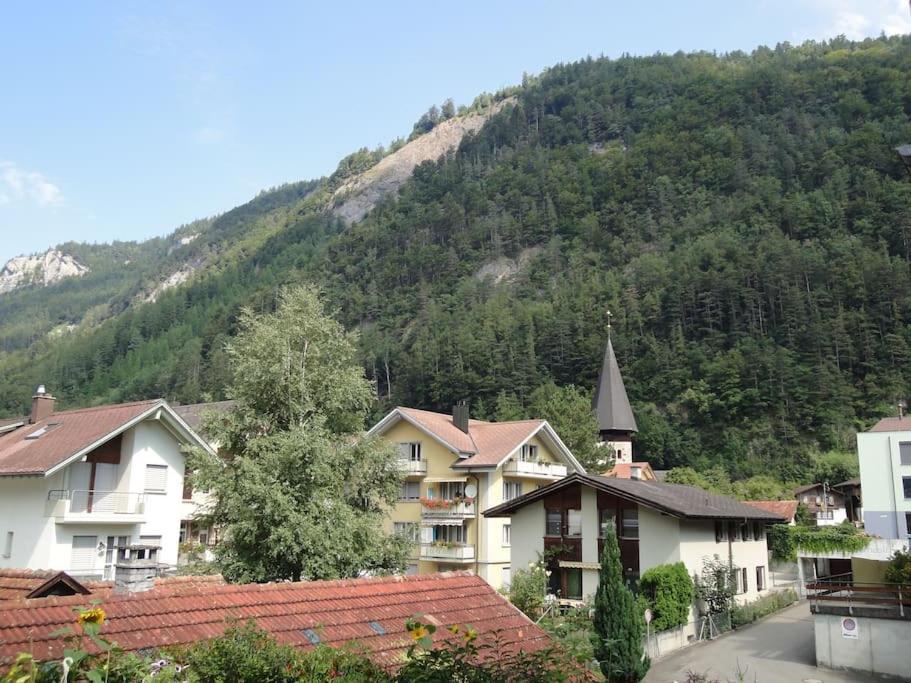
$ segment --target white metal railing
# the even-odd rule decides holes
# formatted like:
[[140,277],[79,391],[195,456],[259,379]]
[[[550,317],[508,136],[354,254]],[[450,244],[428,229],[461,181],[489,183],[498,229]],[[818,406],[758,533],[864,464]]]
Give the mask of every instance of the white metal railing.
[[48,495],[48,501],[67,501],[67,513],[78,514],[97,514],[101,515],[116,514],[142,514],[144,494],[137,492],[109,491],[101,490],[51,490]]
[[475,507],[474,502],[455,501],[443,499],[422,499],[422,517],[453,518],[473,517],[475,514]]
[[423,460],[413,460],[399,457],[398,464],[399,469],[406,474],[426,474],[427,470],[427,462]]
[[504,472],[523,475],[555,477],[564,477],[568,474],[566,465],[556,463],[523,461],[514,459],[506,463],[504,467]]
[[474,546],[454,543],[438,543],[426,543],[421,545],[421,557],[429,559],[460,560],[469,560],[474,559]]

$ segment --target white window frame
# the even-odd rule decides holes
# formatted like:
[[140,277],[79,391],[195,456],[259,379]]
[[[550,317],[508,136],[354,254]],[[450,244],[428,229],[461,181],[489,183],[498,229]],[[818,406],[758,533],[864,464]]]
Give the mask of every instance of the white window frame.
[[[145,494],[165,494],[167,491],[168,475],[168,466],[160,464],[151,464],[146,464],[144,472],[145,476],[143,489]],[[150,473],[155,472],[156,481],[151,482],[154,484],[157,483],[157,479],[160,478],[162,487],[150,486]]]
[[511,547],[511,524],[504,524],[502,528],[502,537],[501,541],[503,547]]
[[522,482],[503,479],[503,500],[504,502],[512,500],[522,495]]
[[[420,498],[420,483],[418,482],[405,481],[401,483],[399,493],[398,502],[417,502]],[[411,489],[415,492],[412,498],[409,494],[409,490]]]
[[422,458],[421,447],[421,442],[403,442],[398,444],[400,458],[404,461],[420,462]]
[[414,543],[419,542],[420,538],[420,525],[416,522],[393,522],[393,529],[395,534],[404,536]]
[[525,443],[521,446],[520,455],[520,461],[534,463],[538,462],[539,454],[539,449],[537,445]]
[[757,593],[766,589],[766,570],[765,566],[756,566]]

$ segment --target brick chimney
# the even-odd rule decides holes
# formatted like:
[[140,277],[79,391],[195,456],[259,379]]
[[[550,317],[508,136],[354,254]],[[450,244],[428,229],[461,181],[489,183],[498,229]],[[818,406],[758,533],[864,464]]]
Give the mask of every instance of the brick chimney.
[[55,404],[55,398],[46,391],[45,385],[41,384],[37,388],[35,393],[32,398],[32,404],[29,418],[29,422],[33,424],[50,416],[54,412]]
[[154,587],[154,581],[158,573],[158,556],[159,546],[145,545],[132,545],[116,548],[117,558],[115,565],[114,593],[135,593],[147,591]]
[[469,433],[469,406],[467,402],[463,400],[456,403],[453,408],[453,424],[458,428],[465,433]]

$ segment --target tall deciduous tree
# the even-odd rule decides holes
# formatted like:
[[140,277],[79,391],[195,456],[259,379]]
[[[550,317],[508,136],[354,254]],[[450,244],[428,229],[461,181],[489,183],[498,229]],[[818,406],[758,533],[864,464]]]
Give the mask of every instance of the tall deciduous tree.
[[623,579],[619,548],[615,531],[611,525],[605,527],[599,584],[594,601],[595,655],[600,663],[601,671],[609,683],[636,683],[644,677],[650,667],[650,661],[644,654],[642,645],[643,627],[643,617],[639,614],[635,599]]
[[244,310],[237,339],[227,347],[235,375],[230,393],[237,403],[228,416],[208,421],[207,431],[228,455],[227,462],[198,452],[192,459],[197,485],[213,493],[210,521],[223,530],[223,540],[217,551],[218,563],[227,579],[241,581],[351,578],[363,572],[402,569],[408,546],[404,539],[385,535],[380,527],[387,507],[395,502],[400,477],[392,447],[358,434],[373,392],[355,358],[356,338],[325,313],[315,287],[299,287],[281,292],[276,311],[261,316]]

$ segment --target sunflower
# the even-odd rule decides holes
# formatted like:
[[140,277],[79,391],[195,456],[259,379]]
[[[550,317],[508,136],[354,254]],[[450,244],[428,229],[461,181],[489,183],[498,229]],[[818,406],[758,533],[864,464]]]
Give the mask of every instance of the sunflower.
[[419,624],[411,630],[411,638],[415,641],[419,641],[423,638],[429,635],[429,631],[423,624]]
[[81,625],[92,624],[99,626],[103,625],[106,615],[103,609],[99,607],[95,607],[80,612],[77,618],[77,623]]

